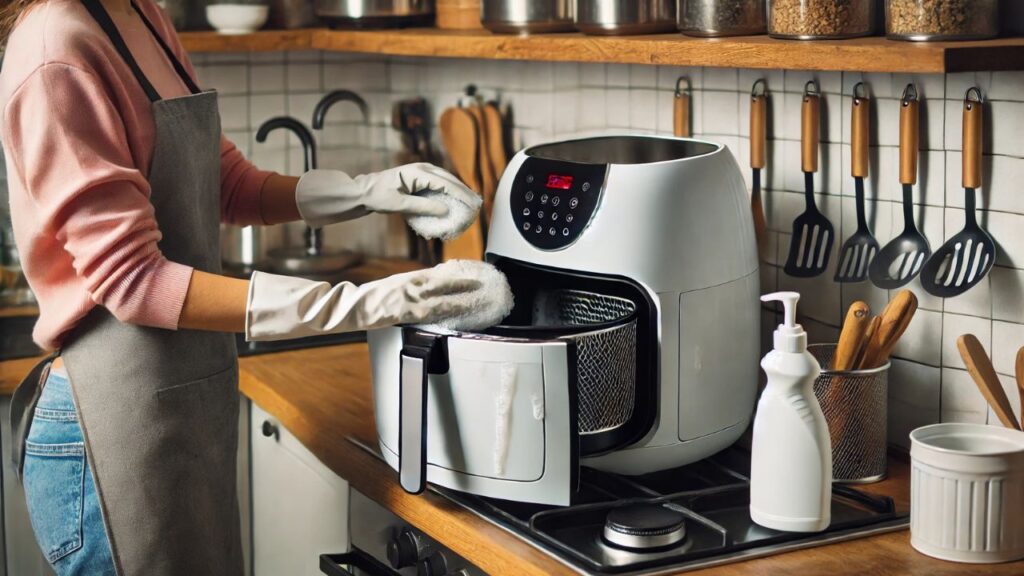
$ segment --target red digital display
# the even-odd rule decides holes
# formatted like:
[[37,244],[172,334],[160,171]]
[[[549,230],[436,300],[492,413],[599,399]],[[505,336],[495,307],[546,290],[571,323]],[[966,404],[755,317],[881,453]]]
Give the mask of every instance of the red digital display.
[[573,177],[568,175],[549,174],[547,177],[546,187],[550,189],[554,189],[567,190],[571,188],[573,181]]

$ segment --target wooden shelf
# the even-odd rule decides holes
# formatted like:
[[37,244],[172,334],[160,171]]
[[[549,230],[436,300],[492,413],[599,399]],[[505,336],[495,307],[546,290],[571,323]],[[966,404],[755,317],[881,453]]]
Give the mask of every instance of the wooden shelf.
[[451,31],[428,28],[415,28],[403,30],[345,31],[318,29],[296,31],[263,32],[240,36],[223,36],[208,32],[182,34],[186,48],[192,51],[261,51],[309,49],[405,56],[472,58],[512,60],[593,62],[802,70],[928,73],[1001,70],[1024,70],[1024,37],[986,41],[937,43],[912,43],[891,41],[878,37],[845,40],[808,42],[772,39],[765,36],[755,36],[718,39],[696,39],[675,34],[623,37],[596,37],[577,34],[552,34],[528,36],[497,35],[484,31]]

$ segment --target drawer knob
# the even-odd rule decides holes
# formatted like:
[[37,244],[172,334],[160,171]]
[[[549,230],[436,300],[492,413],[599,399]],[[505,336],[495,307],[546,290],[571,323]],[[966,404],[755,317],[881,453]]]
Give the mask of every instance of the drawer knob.
[[270,437],[277,438],[278,436],[278,427],[268,420],[266,420],[262,423],[261,430],[263,437],[272,438]]

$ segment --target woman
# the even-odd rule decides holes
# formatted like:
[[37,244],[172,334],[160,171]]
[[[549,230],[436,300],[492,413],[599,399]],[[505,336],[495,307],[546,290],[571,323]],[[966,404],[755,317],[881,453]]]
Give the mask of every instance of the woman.
[[484,263],[457,262],[356,287],[257,273],[248,281],[219,276],[219,223],[270,224],[301,219],[316,227],[374,212],[399,212],[416,219],[449,222],[445,235],[459,234],[475,216],[481,200],[445,171],[421,163],[354,178],[337,171],[314,171],[296,179],[257,170],[220,133],[216,94],[199,90],[187,58],[168,21],[151,0],[15,0],[0,7],[0,41],[8,44],[0,81],[0,101],[14,228],[26,275],[39,300],[40,316],[33,335],[40,345],[60,352],[55,362],[41,364],[15,394],[12,418],[24,440],[23,476],[32,524],[43,552],[59,575],[233,575],[242,573],[234,456],[237,443],[237,359],[232,332],[245,332],[248,339],[279,339],[405,323],[438,322],[454,327],[477,328],[497,322],[512,304],[505,277]]

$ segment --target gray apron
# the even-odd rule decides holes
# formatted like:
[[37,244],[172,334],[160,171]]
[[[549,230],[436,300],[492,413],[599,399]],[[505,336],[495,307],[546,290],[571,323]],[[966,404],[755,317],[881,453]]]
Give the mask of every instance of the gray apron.
[[[236,483],[238,396],[237,352],[232,334],[185,330],[176,331],[123,324],[102,307],[95,307],[70,334],[61,351],[70,379],[117,573],[122,576],[242,575],[243,565]],[[164,101],[143,74],[99,0],[81,0],[110,39],[150,99],[156,129],[155,148],[149,175],[151,198],[163,237],[158,246],[168,259],[211,273],[220,273],[220,122],[215,92],[201,92],[137,6],[133,5],[193,94]]]

